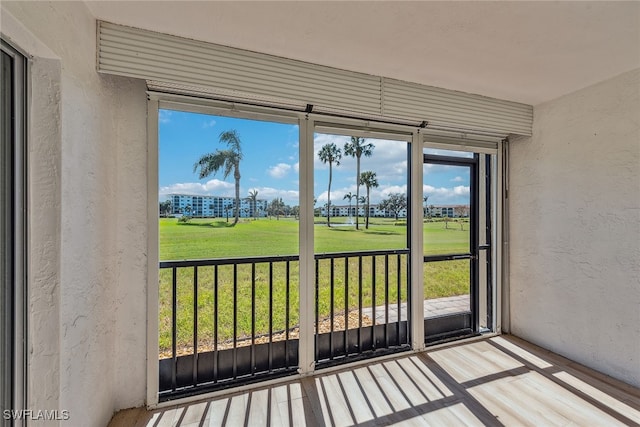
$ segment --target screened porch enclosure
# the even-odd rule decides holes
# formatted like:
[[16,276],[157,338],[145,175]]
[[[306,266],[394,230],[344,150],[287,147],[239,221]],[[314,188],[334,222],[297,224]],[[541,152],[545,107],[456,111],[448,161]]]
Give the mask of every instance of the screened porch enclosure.
[[[159,400],[172,399],[305,372],[398,352],[493,330],[490,285],[491,257],[479,257],[480,251],[491,252],[490,240],[479,240],[480,223],[490,237],[494,191],[489,171],[495,167],[495,154],[479,154],[476,147],[453,151],[405,128],[371,128],[368,123],[312,121],[309,115],[298,116],[270,110],[240,112],[198,105],[187,108],[169,101],[149,104],[158,107],[156,125],[158,130],[159,218],[158,377]],[[233,131],[243,156],[237,166],[241,172],[239,200],[234,195],[233,163],[223,182],[224,165],[204,176],[197,185],[173,184],[171,180],[183,179],[176,169],[190,170],[195,159],[208,159],[225,149],[226,138]],[[204,168],[200,160],[192,167],[195,174]],[[271,141],[285,141],[284,148],[274,148]]]

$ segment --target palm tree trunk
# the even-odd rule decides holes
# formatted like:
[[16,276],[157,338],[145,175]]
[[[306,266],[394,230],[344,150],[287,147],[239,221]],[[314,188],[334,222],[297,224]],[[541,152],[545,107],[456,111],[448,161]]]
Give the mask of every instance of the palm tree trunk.
[[327,227],[331,227],[331,222],[329,219],[329,214],[331,211],[331,180],[332,178],[331,163],[329,163],[329,186],[327,189]]
[[357,173],[356,180],[357,178],[356,187],[356,230],[360,229],[359,228],[359,203],[360,171],[360,157],[357,157]]
[[370,193],[370,189],[367,185],[367,200],[365,216],[366,214],[366,220],[365,229],[368,229],[369,227],[369,219],[370,203],[369,199]]
[[330,211],[331,207],[330,202],[330,192],[332,180],[332,166],[330,162],[329,165],[329,175],[328,188],[328,192],[327,199],[328,197],[327,208],[327,224],[329,228],[330,226]]
[[237,224],[239,220],[240,198],[240,175],[238,170],[236,167],[234,175],[235,181],[235,197],[234,222],[233,226]]

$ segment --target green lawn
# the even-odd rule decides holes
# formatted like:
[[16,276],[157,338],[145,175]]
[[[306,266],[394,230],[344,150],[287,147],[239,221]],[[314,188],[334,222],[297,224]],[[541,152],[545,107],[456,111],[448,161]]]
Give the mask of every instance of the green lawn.
[[[262,218],[258,220],[243,220],[233,228],[223,219],[194,219],[187,223],[178,223],[177,219],[160,219],[160,260],[173,260],[239,257],[275,255],[290,255],[298,253],[298,221],[291,218],[271,219]],[[389,219],[371,219],[370,230],[355,230],[355,226],[339,226],[328,228],[321,218],[317,218],[315,229],[315,253],[407,248],[407,224]],[[363,258],[362,295],[358,294],[358,258],[350,258],[348,266],[348,286],[345,287],[345,259],[336,260],[334,264],[334,312],[345,311],[345,294],[349,308],[356,308],[360,297],[364,306],[385,304],[385,257],[375,257],[375,277],[372,257]],[[238,281],[237,302],[237,337],[251,336],[252,292],[255,292],[255,332],[259,335],[269,330],[269,264],[257,264],[255,271],[255,290],[252,290],[252,271],[250,265],[239,266],[237,272]],[[425,299],[469,293],[469,261],[452,261],[425,264]],[[424,226],[425,254],[467,252],[469,243],[468,223],[463,224],[464,232],[457,223],[431,222],[425,222]],[[192,268],[178,269],[177,286],[177,324],[178,346],[188,346],[193,340],[194,293]],[[205,345],[210,344],[214,336],[214,267],[200,267],[198,271],[198,342]],[[233,338],[233,271],[231,266],[218,267],[218,342]],[[274,263],[272,273],[272,292],[273,331],[285,329],[286,298],[287,292],[285,263]],[[171,270],[163,269],[160,273],[160,351],[166,351],[171,346]],[[406,300],[407,257],[403,255],[400,260],[401,290],[398,296],[397,278],[398,262],[396,256],[389,259],[389,286],[388,304]],[[330,315],[330,265],[328,260],[321,260],[319,266],[319,310],[321,317]],[[289,327],[298,323],[298,262],[291,262],[289,273]],[[375,302],[372,283],[375,283]],[[338,217],[336,223],[345,222]]]
[[[188,223],[179,223],[173,218],[161,218],[160,223],[160,260],[173,260],[298,254],[298,221],[291,218],[247,220],[243,220],[233,227],[223,219],[193,219]],[[405,222],[401,221],[396,225],[393,219],[371,219],[370,229],[355,230],[355,226],[346,226],[338,225],[330,228],[325,225],[323,219],[316,217],[316,225],[314,229],[315,249],[317,253],[386,249],[401,249],[407,247],[407,232]],[[463,224],[464,232],[458,223],[449,223],[447,229],[444,222],[424,222],[424,254],[460,253],[467,252],[469,245],[468,223]],[[336,218],[335,224],[344,223],[344,218]]]

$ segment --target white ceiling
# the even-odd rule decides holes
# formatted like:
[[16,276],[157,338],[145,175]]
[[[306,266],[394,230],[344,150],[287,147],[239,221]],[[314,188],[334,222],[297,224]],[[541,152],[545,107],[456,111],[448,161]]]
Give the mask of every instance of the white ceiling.
[[640,2],[367,2],[274,2],[270,1],[250,2],[134,1],[124,2],[88,1],[87,5],[96,18],[112,22],[345,69],[536,105],[622,73],[640,67]]

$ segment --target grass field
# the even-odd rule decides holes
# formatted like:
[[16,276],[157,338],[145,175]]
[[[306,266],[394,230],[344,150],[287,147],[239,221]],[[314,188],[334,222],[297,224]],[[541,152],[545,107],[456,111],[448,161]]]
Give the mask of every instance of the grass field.
[[[161,218],[160,223],[160,260],[174,260],[275,255],[290,255],[298,253],[298,221],[290,218],[273,219],[243,220],[233,227],[223,219],[193,219],[188,223],[179,223],[173,218]],[[370,229],[355,230],[355,226],[344,225],[345,218],[335,218],[335,226],[330,228],[325,225],[323,219],[319,218],[314,230],[315,249],[317,253],[386,249],[401,249],[407,247],[407,230],[404,220],[397,225],[393,219],[371,219]],[[446,229],[444,222],[424,222],[424,254],[462,253],[468,252],[469,244],[468,223],[464,223],[464,232],[459,224],[451,222]]]
[[[175,260],[280,255],[294,255],[298,253],[298,221],[290,218],[245,220],[233,227],[223,219],[193,219],[188,223],[178,223],[177,219],[164,219],[160,220],[160,260]],[[253,274],[250,265],[239,266],[237,271],[238,285],[236,308],[236,337],[246,337],[252,335],[252,293],[255,292],[255,334],[260,335],[269,330],[269,274],[273,279],[272,291],[273,331],[284,330],[287,298],[285,263],[274,263],[270,274],[267,264],[257,264],[255,268],[255,291],[251,286]],[[371,219],[370,230],[355,230],[355,226],[339,225],[344,219],[336,218],[336,227],[327,228],[320,217],[315,227],[315,253],[322,253],[373,250],[402,249],[407,247],[407,224],[389,219]],[[346,268],[344,259],[336,260],[334,266],[334,312],[345,312],[345,295],[350,308],[357,308],[358,299],[362,298],[363,306],[381,305],[385,303],[385,257],[375,257],[375,275],[373,274],[373,257],[363,257],[362,295],[358,295],[358,258],[351,258]],[[425,264],[425,298],[434,298],[469,293],[469,262],[463,260]],[[426,254],[459,253],[468,251],[469,243],[468,223],[463,224],[464,232],[457,223],[431,222],[424,222],[423,227]],[[193,268],[178,269],[177,286],[177,342],[179,347],[189,346],[193,339],[194,306]],[[214,339],[214,267],[201,267],[198,271],[198,342],[206,348]],[[218,343],[233,338],[233,271],[231,265],[218,268]],[[171,270],[162,269],[160,273],[160,352],[167,351],[171,345]],[[407,257],[400,257],[401,287],[399,295],[396,287],[398,263],[396,257],[390,257],[388,304],[406,300]],[[329,260],[322,260],[319,265],[319,295],[318,300],[320,316],[329,316],[331,307]],[[289,327],[298,323],[298,262],[291,262],[289,273]],[[345,267],[348,271],[348,286],[345,286]],[[373,302],[373,286],[374,282],[376,298]]]

